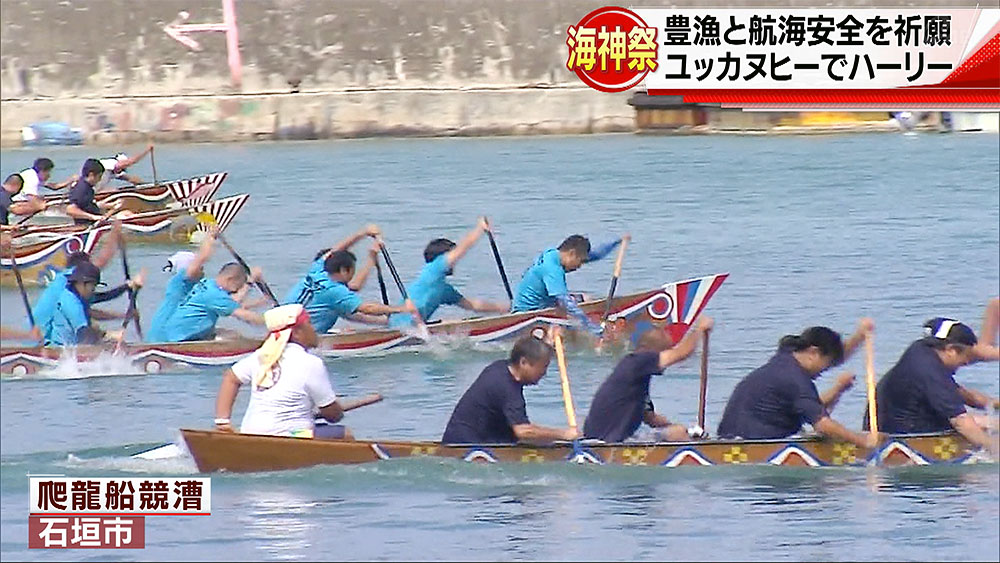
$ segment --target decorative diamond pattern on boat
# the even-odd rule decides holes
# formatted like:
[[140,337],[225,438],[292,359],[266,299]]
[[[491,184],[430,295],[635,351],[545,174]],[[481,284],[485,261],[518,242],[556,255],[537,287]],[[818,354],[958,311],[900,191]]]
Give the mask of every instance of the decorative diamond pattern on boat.
[[624,448],[621,453],[622,461],[624,465],[647,465],[648,449],[644,448]]
[[838,442],[833,445],[832,465],[851,465],[859,463],[856,455],[857,451],[857,447],[855,444],[844,442]]
[[661,464],[667,467],[676,467],[684,465],[693,465],[708,466],[714,464],[706,458],[694,447],[683,447],[674,452],[675,453]]
[[410,456],[414,457],[418,457],[433,456],[437,450],[437,446],[415,446],[411,448]]
[[950,460],[958,455],[959,449],[956,441],[951,436],[948,436],[937,439],[933,451],[935,455],[942,460]]
[[521,456],[520,461],[524,463],[540,463],[545,461],[545,458],[537,450],[533,449],[529,449]]
[[733,445],[729,451],[723,454],[723,462],[731,464],[739,464],[748,462],[748,455],[739,445]]
[[767,463],[774,465],[783,465],[800,466],[819,467],[823,464],[808,452],[794,445],[787,445],[767,460]]

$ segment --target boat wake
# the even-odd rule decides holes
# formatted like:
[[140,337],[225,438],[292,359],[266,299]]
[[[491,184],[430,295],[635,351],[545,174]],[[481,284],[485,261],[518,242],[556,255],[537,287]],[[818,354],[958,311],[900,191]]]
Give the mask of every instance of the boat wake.
[[146,373],[142,366],[129,360],[126,356],[115,354],[109,351],[103,352],[92,360],[84,362],[78,361],[71,349],[66,349],[56,364],[50,367],[44,368],[36,373],[10,376],[4,379],[28,379],[35,380],[40,379],[69,380],[101,377],[142,375]]

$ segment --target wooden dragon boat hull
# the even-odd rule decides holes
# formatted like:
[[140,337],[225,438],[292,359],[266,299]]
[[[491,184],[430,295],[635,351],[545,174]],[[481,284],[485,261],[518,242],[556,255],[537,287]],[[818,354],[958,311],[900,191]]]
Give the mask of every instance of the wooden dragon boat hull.
[[[606,340],[610,346],[626,342],[636,332],[655,326],[665,326],[675,340],[679,340],[698,317],[729,274],[719,274],[667,284],[652,290],[614,298],[606,326]],[[446,340],[452,339],[477,343],[508,341],[533,332],[543,332],[549,325],[571,325],[564,313],[553,309],[429,324],[428,329],[433,339]],[[142,362],[147,371],[159,371],[175,363],[202,366],[224,365],[232,362],[237,349],[246,354],[256,349],[262,341],[254,339],[234,341],[221,340],[181,343],[156,343],[128,346],[127,352],[135,363]],[[322,335],[316,353],[329,357],[376,354],[403,349],[415,349],[427,342],[418,336],[390,329],[375,329]],[[63,353],[61,348],[2,345],[0,349],[0,374],[21,376],[35,373],[58,362]],[[605,309],[606,299],[582,302],[581,307],[594,321],[599,321]],[[77,361],[89,361],[107,351],[99,347],[81,346],[75,350]],[[567,343],[591,339],[578,331],[567,331]]]
[[577,445],[567,443],[548,446],[511,445],[444,445],[438,442],[376,441],[331,440],[238,434],[212,431],[181,429],[183,439],[200,472],[254,472],[288,470],[320,465],[359,464],[401,458],[436,457],[488,463],[532,463],[553,462],[589,464],[675,467],[689,465],[697,466],[750,464],[811,467],[879,465],[886,466],[972,463],[979,460],[970,444],[960,435],[952,433],[894,436],[878,449],[865,450],[848,443],[829,441],[817,437],[795,438],[780,440],[714,440],[679,442],[592,444],[585,441]]
[[[183,202],[193,194],[199,192],[199,201],[186,202],[190,204],[203,203],[211,199],[228,176],[227,171],[200,176],[164,182],[157,184],[146,184],[101,190],[95,193],[95,201],[102,203],[122,202],[122,208],[137,213],[162,210],[169,206]],[[47,218],[66,217],[65,212],[66,204],[64,195],[53,194],[45,197],[47,201],[54,203],[42,215]],[[204,199],[200,194],[208,194]]]
[[[79,251],[93,252],[101,237],[113,228],[109,223],[95,228],[88,225],[70,225],[51,227],[29,227],[16,233],[13,243],[16,262],[26,285],[45,285],[55,272],[64,268],[69,254]],[[197,229],[197,223],[192,216],[193,212],[208,211],[217,217],[220,227],[226,229],[250,196],[243,194],[198,205],[141,213],[122,221],[123,230],[129,242],[166,243],[189,243],[191,234]],[[0,285],[11,286],[16,284],[10,256],[1,256],[0,261]]]

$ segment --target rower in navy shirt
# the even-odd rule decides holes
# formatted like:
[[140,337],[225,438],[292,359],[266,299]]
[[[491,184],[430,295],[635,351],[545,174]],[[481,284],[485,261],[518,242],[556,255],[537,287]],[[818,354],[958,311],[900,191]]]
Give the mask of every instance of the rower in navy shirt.
[[[879,431],[895,434],[941,432],[955,429],[973,443],[987,449],[995,446],[973,417],[966,410],[966,405],[985,408],[997,402],[984,394],[961,386],[953,379],[956,370],[977,360],[975,349],[978,341],[971,328],[953,319],[935,318],[925,323],[925,336],[910,345],[896,364],[880,379],[876,391]],[[865,412],[864,427],[868,429],[868,416]]]
[[860,434],[849,430],[831,418],[830,413],[842,394],[853,385],[854,375],[849,373],[842,374],[833,388],[820,396],[813,380],[830,367],[841,363],[852,354],[875,325],[870,319],[863,319],[845,347],[839,334],[826,327],[811,327],[799,335],[789,335],[781,339],[777,353],[763,366],[755,370],[738,384],[728,402],[718,429],[718,435],[723,438],[764,439],[781,439],[797,434],[805,423],[810,423],[818,433],[866,448],[877,446],[877,439],[870,434]]
[[607,442],[621,442],[632,436],[643,422],[658,430],[656,434],[657,440],[682,441],[690,438],[685,425],[671,424],[665,416],[656,413],[649,395],[649,387],[652,376],[661,374],[666,367],[684,360],[692,355],[701,336],[711,330],[714,321],[708,317],[702,317],[696,326],[676,347],[668,334],[662,328],[652,328],[638,335],[636,350],[621,360],[612,373],[600,386],[593,399],[584,427],[584,436],[589,439],[598,439]]
[[536,385],[544,375],[551,360],[552,350],[546,343],[532,336],[524,336],[516,342],[507,360],[499,360],[486,367],[461,398],[453,411],[441,441],[447,444],[509,444],[519,442],[549,442],[557,440],[573,440],[580,436],[577,428],[557,429],[532,424],[528,418],[522,388],[527,385]]
[[[71,189],[68,197],[69,201],[66,212],[69,216],[73,218],[76,224],[90,224],[102,218],[102,208],[95,200],[95,185],[100,179],[104,171],[104,167],[97,159],[87,159],[81,171],[81,177]],[[120,207],[120,200],[115,204]]]

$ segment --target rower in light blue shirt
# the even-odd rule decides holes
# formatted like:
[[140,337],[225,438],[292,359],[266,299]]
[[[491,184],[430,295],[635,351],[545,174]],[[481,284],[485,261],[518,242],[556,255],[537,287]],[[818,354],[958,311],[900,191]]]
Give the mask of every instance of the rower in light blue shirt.
[[197,254],[185,251],[177,252],[168,259],[168,266],[163,270],[174,273],[167,284],[162,301],[153,318],[146,336],[146,342],[163,342],[167,340],[167,334],[168,322],[173,315],[188,295],[204,277],[204,266],[211,256],[217,230],[213,228],[205,236]]
[[588,319],[576,303],[569,295],[566,282],[566,273],[577,270],[585,263],[602,259],[613,251],[624,239],[618,239],[594,249],[587,238],[580,235],[572,235],[564,240],[558,247],[545,250],[526,271],[518,285],[512,305],[511,312],[539,310],[560,305],[576,318],[589,330],[598,335],[602,334],[600,327]]
[[[390,314],[409,310],[406,306],[395,306],[363,301],[357,293],[365,284],[381,248],[379,240],[381,232],[377,225],[371,224],[343,240],[336,245],[319,253],[307,274],[288,292],[282,304],[302,304],[309,315],[311,323],[318,333],[328,332],[342,316],[361,323],[385,325]],[[365,237],[376,239],[369,251],[369,258],[359,272],[356,268],[357,257],[348,249]]]
[[[464,237],[457,245],[451,240],[442,238],[432,240],[425,249],[424,256],[426,263],[417,279],[406,288],[411,301],[416,307],[423,321],[427,323],[441,305],[456,305],[464,309],[480,312],[493,312],[504,313],[508,311],[508,306],[477,299],[471,299],[463,295],[447,281],[447,276],[452,274],[455,265],[491,226],[485,217],[481,217],[477,226]],[[414,321],[410,313],[399,313],[390,316],[389,327],[401,328],[413,325]]]

